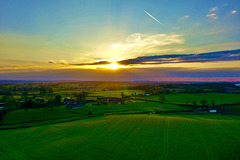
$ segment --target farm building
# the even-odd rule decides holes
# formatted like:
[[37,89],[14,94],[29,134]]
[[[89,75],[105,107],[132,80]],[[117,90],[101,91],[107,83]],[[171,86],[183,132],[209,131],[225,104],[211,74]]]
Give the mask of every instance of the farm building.
[[73,98],[72,97],[68,97],[64,99],[64,104],[74,104],[75,102]]
[[240,84],[235,84],[235,86],[240,87]]
[[45,102],[44,99],[42,99],[38,97],[34,100],[39,103],[44,103]]
[[209,113],[217,113],[217,110],[215,109],[211,109],[210,108]]

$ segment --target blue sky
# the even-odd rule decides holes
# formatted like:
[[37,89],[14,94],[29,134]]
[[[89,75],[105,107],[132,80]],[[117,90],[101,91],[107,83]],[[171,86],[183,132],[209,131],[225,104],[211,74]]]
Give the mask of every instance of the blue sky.
[[[144,0],[140,1],[134,0],[111,0],[48,0],[35,1],[29,0],[0,0],[0,61],[2,64],[0,67],[0,74],[12,74],[20,72],[17,68],[24,70],[24,73],[33,71],[44,72],[54,69],[66,69],[66,67],[59,64],[94,63],[100,61],[120,61],[145,56],[180,54],[195,54],[217,51],[240,49],[240,0],[186,0],[182,1],[176,0]],[[79,67],[78,70],[91,69],[97,69],[90,66],[84,66],[83,68]],[[161,25],[143,11],[146,11],[162,23]],[[205,63],[209,68],[204,70],[210,70],[214,64]],[[133,69],[140,68],[145,68],[145,66],[132,66]],[[151,67],[156,69],[163,66],[153,65]],[[230,63],[228,64],[224,61],[227,68],[231,67]],[[49,65],[49,61],[56,65]],[[190,69],[190,63],[186,69]],[[72,69],[68,65],[67,69]],[[173,66],[176,67],[185,67],[183,66]]]
[[[160,0],[137,1],[133,0],[129,1],[125,0],[121,1],[111,1],[107,0],[99,1],[93,1],[89,0],[85,1],[79,0],[72,0],[68,1],[62,0],[39,1],[23,0],[24,1],[1,0],[0,3],[1,8],[0,13],[1,32],[7,32],[19,34],[34,35],[43,35],[47,37],[55,36],[60,38],[69,37],[76,33],[80,34],[87,33],[91,35],[98,34],[107,27],[109,29],[116,32],[123,31],[127,35],[133,33],[169,33],[176,32],[189,34],[189,32],[198,32],[193,34],[201,33],[215,27],[216,29],[225,28],[232,28],[240,25],[239,16],[240,2],[237,0],[227,0],[223,1],[219,0],[187,0],[179,2],[179,0]],[[213,7],[217,7],[216,13],[218,17],[217,21],[211,22],[206,16]],[[164,24],[162,27],[142,11],[146,10]],[[230,39],[239,41],[239,36],[235,36],[231,33],[228,40]],[[181,22],[180,18],[188,15],[190,19]],[[232,16],[229,14],[233,10],[237,10],[236,15]],[[196,23],[200,23],[198,27],[193,27]],[[188,37],[191,35],[185,35]]]

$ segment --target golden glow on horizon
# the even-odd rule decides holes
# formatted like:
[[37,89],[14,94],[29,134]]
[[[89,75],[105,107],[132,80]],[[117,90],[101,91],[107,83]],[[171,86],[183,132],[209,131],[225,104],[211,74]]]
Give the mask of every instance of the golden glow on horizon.
[[106,65],[101,65],[101,67],[109,69],[113,69],[114,70],[121,68],[128,68],[126,66],[117,64],[118,63],[114,62],[113,63]]

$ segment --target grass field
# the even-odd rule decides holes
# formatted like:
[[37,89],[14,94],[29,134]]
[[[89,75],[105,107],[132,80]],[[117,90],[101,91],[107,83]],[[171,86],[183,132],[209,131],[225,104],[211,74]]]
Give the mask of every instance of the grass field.
[[125,96],[129,96],[133,94],[131,93],[134,93],[141,94],[145,92],[141,90],[114,90],[112,91],[102,91],[90,92],[92,93],[88,95],[91,96],[102,96],[115,97],[119,97],[119,98],[121,97],[121,93],[123,92]]
[[152,102],[134,102],[136,103],[132,103],[120,105],[115,104],[103,105],[91,105],[91,104],[84,108],[74,109],[68,109],[65,105],[57,107],[54,107],[52,112],[50,108],[28,109],[28,111],[23,110],[25,109],[17,110],[13,110],[8,112],[4,117],[0,124],[26,122],[30,121],[43,120],[55,119],[59,118],[74,117],[80,117],[88,114],[90,109],[91,110],[93,114],[107,113],[126,112],[124,113],[131,112],[137,112],[156,111],[154,110],[163,111],[174,111],[183,110],[187,110],[190,108],[182,107],[181,107],[177,105],[163,104]]
[[22,129],[8,130],[0,131],[0,159],[16,160],[43,159],[96,159],[100,160],[111,159],[150,159],[148,160],[158,159],[225,159],[229,160],[240,159],[239,148],[240,150],[240,118],[236,116],[206,115],[161,116],[157,115],[120,115],[116,116],[106,116],[81,120],[72,122]]
[[[186,93],[186,94],[165,94],[166,102],[180,104],[186,104],[187,100],[189,105],[193,103],[191,102],[195,100],[199,105],[202,99],[206,99],[210,105],[214,100],[215,104],[221,104],[236,103],[240,102],[240,94],[236,94],[218,93],[197,93],[191,94]],[[160,95],[153,95],[155,96],[151,96],[147,97],[148,96],[142,97],[137,97],[139,98],[153,100],[159,101],[159,99]]]

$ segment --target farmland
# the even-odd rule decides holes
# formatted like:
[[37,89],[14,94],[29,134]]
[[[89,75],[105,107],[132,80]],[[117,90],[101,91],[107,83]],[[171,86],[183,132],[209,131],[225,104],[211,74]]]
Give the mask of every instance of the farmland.
[[172,111],[185,110],[190,109],[185,107],[181,107],[177,105],[166,104],[162,104],[153,102],[136,102],[134,103],[127,104],[121,105],[112,104],[106,105],[88,105],[87,107],[79,109],[74,110],[66,108],[65,105],[57,107],[54,107],[52,111],[48,108],[30,109],[29,108],[27,112],[23,109],[10,111],[3,119],[0,124],[2,125],[7,124],[16,123],[20,123],[32,121],[37,121],[41,120],[43,122],[47,120],[56,119],[83,117],[88,115],[88,111],[91,110],[94,115],[96,114],[117,113],[131,113],[138,112],[161,111]]
[[[86,83],[55,83],[46,83],[42,84],[36,83],[25,83],[2,85],[0,98],[2,104],[7,105],[1,110],[0,133],[1,138],[0,141],[0,159],[81,159],[200,159],[240,159],[238,152],[240,145],[240,140],[239,136],[240,132],[240,106],[239,93],[231,94],[227,92],[215,92],[202,93],[206,91],[220,91],[215,88],[220,86],[225,87],[220,84],[200,84],[193,93],[184,93],[195,89],[193,83],[185,89],[179,83],[175,86],[163,84],[149,84],[137,86],[134,84],[129,84],[125,83],[117,85],[120,88],[114,88],[115,83]],[[65,101],[69,99],[78,104],[84,104],[82,107],[70,109]],[[209,113],[207,109],[217,109],[217,113]],[[231,88],[232,84],[226,84],[225,88]],[[36,102],[40,98],[43,102]],[[114,99],[121,100],[120,103]],[[109,97],[113,99],[111,103]],[[104,101],[101,98],[109,100]],[[204,99],[205,103],[201,103]]]
[[114,116],[106,116],[52,125],[21,129],[1,131],[0,136],[5,138],[0,138],[0,154],[2,159],[67,159],[70,157],[73,159],[239,159],[240,129],[240,121],[239,117],[235,117],[215,115],[202,115],[204,116],[188,115],[179,116],[175,115],[168,116],[160,115],[119,115]]
[[[236,94],[218,93],[190,93],[192,94],[186,93],[183,93],[179,94],[165,94],[166,102],[166,103],[183,104],[189,103],[187,104],[192,104],[192,101],[196,101],[198,105],[202,99],[205,99],[211,104],[213,100],[215,104],[222,104],[239,103],[240,101],[240,94]],[[140,99],[147,99],[152,100],[159,101],[159,95],[155,95],[157,96],[141,97],[137,97]]]

